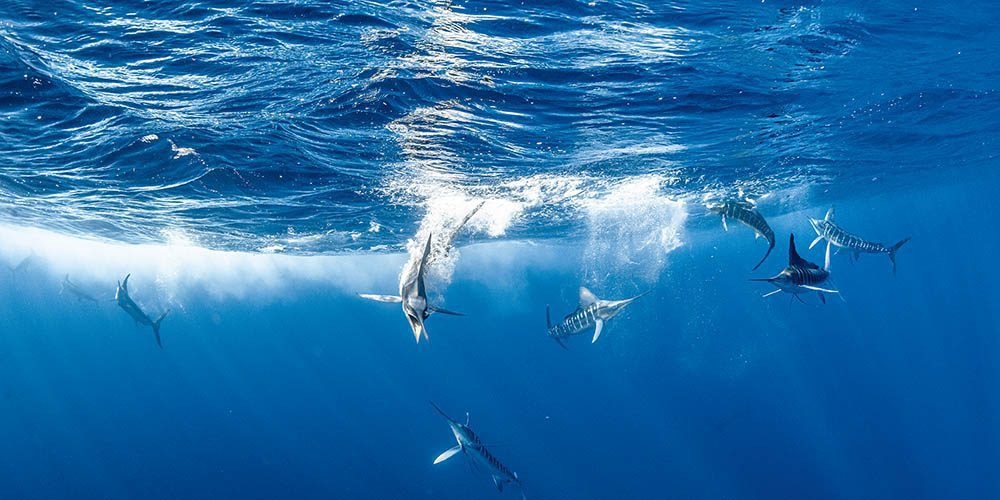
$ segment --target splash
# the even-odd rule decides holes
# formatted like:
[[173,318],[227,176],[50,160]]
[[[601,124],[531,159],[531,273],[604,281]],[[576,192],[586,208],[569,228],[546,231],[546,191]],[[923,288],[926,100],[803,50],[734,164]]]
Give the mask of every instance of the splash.
[[[430,238],[430,249],[425,270],[425,281],[431,289],[436,291],[440,302],[440,294],[451,282],[461,252],[455,246],[455,241],[463,227],[469,225],[474,231],[483,227],[484,222],[470,223],[477,218],[487,202],[456,194],[452,196],[435,197],[428,205],[428,209],[414,238],[408,241],[407,250],[410,257],[400,274],[400,287],[413,276],[421,259],[428,240]],[[490,217],[484,216],[484,220]]]
[[406,245],[410,258],[400,275],[401,282],[412,276],[429,236],[433,235],[425,280],[431,291],[439,294],[449,285],[460,255],[454,244],[461,228],[466,234],[494,238],[507,236],[511,229],[526,223],[549,224],[558,220],[570,225],[582,222],[586,234],[584,280],[597,285],[612,277],[640,279],[645,285],[653,284],[666,264],[666,254],[680,246],[682,230],[688,216],[685,202],[665,194],[667,188],[677,183],[676,177],[660,174],[612,178],[577,175],[558,175],[538,174],[509,180],[485,186],[463,186],[423,176],[410,179],[408,183],[392,182],[385,189],[395,203],[421,207],[426,211],[416,234]]
[[663,194],[663,187],[669,180],[663,177],[651,175],[626,179],[610,187],[609,191],[602,197],[582,200],[581,204],[586,212],[587,238],[582,259],[583,281],[593,284],[616,283],[631,279],[640,281],[646,286],[654,284],[668,262],[667,255],[681,245],[684,225],[687,219],[686,203]]

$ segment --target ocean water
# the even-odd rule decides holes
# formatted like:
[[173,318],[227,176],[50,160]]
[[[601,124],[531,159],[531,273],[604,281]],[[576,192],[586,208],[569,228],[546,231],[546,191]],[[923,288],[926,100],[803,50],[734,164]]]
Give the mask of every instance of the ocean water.
[[[1000,323],[995,259],[1000,115],[1000,12],[982,2],[671,2],[607,1],[179,2],[0,1],[0,263],[0,357],[0,498],[21,499],[431,499],[514,498],[545,499],[1000,498]],[[898,253],[896,274],[885,255],[832,254],[830,269],[837,294],[761,297],[774,287],[750,279],[773,276],[787,265],[790,233],[804,258],[823,265],[825,256],[808,221],[833,207],[843,228],[883,244],[913,237]],[[433,245],[425,280],[430,301],[466,316],[432,315],[418,344],[398,305],[365,301],[357,293],[394,294],[429,237]],[[589,332],[567,339],[565,350],[546,336],[546,306],[556,321],[576,309],[580,285],[608,300],[649,292],[608,322],[596,344]],[[468,411],[471,427],[524,485],[500,491],[462,456],[432,464],[456,440],[430,400],[459,420]],[[751,198],[776,233],[776,248],[757,271],[751,270],[768,246],[732,219],[726,232],[708,202]],[[153,319],[165,312],[159,349],[148,326],[137,325],[114,301],[116,284],[128,274],[130,295]],[[81,300],[63,284],[67,278],[95,301]]]

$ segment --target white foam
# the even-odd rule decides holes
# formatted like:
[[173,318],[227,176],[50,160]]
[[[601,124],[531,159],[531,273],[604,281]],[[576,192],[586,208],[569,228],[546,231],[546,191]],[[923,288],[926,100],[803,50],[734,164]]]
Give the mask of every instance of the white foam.
[[[400,282],[412,276],[429,235],[435,234],[425,278],[432,295],[438,298],[450,282],[461,251],[449,247],[447,239],[463,218],[481,202],[483,207],[466,224],[463,233],[494,238],[504,236],[524,218],[582,220],[584,224],[583,280],[595,286],[609,282],[639,281],[644,287],[654,284],[667,262],[667,255],[682,244],[682,235],[687,213],[685,202],[670,196],[666,190],[678,180],[673,175],[653,174],[634,177],[606,178],[575,175],[533,175],[485,186],[467,186],[442,182],[436,177],[416,174],[405,183],[400,180],[392,182],[387,190],[393,197],[393,202],[425,207],[426,211],[416,235],[406,246],[411,258],[400,274]],[[566,234],[567,239],[574,240],[576,235]]]
[[665,194],[662,187],[670,180],[657,174],[626,179],[616,183],[602,197],[580,200],[587,217],[587,237],[583,257],[583,280],[593,285],[639,280],[646,286],[654,284],[668,261],[666,256],[681,245],[684,225],[687,219],[686,203]]

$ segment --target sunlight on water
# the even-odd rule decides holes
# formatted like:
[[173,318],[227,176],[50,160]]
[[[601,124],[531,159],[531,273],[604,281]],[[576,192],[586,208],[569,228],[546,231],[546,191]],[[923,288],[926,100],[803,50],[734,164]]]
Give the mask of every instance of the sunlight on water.
[[0,257],[9,267],[28,266],[42,269],[59,281],[69,274],[76,283],[106,289],[113,293],[115,282],[131,272],[133,277],[130,283],[135,287],[155,288],[161,299],[173,306],[182,305],[182,300],[199,300],[193,294],[204,294],[216,300],[251,298],[267,300],[277,298],[302,286],[320,284],[348,293],[373,288],[375,284],[385,282],[398,271],[401,260],[398,255],[379,255],[296,256],[209,250],[196,245],[186,235],[176,232],[165,234],[166,243],[133,245],[78,238],[34,228],[8,226],[0,226]]

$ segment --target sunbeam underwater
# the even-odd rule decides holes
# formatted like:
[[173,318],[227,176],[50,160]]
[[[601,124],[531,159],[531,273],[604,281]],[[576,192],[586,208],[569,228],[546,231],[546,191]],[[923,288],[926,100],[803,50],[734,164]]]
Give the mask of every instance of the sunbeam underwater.
[[996,266],[997,154],[1000,13],[976,2],[716,2],[419,0],[398,2],[54,0],[0,3],[0,270],[0,464],[0,497],[15,499],[518,498],[529,499],[1000,498],[1000,335]]

